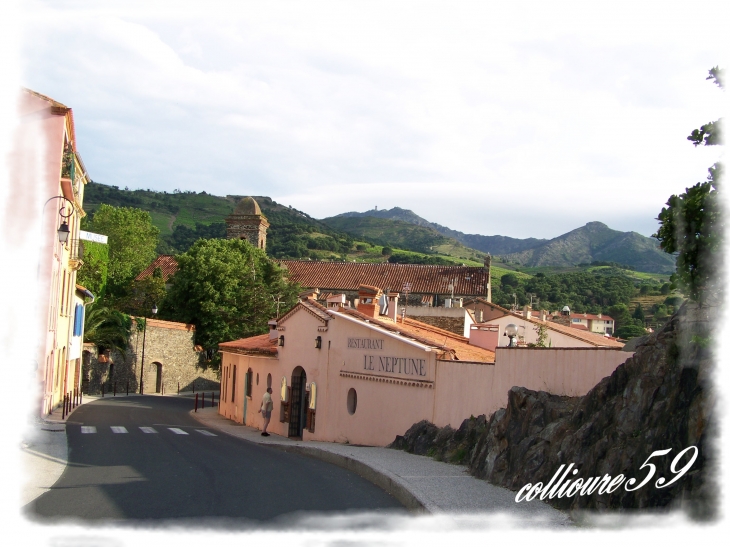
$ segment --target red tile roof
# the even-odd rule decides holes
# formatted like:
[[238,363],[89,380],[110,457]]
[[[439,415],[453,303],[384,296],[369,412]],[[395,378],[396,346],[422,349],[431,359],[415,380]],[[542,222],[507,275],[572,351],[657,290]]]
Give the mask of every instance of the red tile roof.
[[405,337],[434,348],[441,349],[443,353],[439,357],[440,359],[491,363],[495,363],[495,355],[492,351],[475,346],[469,345],[467,338],[425,323],[408,318],[402,323],[399,317],[397,323],[376,319],[352,309],[340,308],[338,311],[362,321],[366,321],[383,329],[400,334]]
[[358,263],[282,260],[278,262],[288,270],[288,279],[308,288],[318,288],[322,290],[355,291],[362,285],[376,286],[382,290],[403,291],[403,283],[410,282],[412,287],[410,292],[420,294],[450,294],[449,283],[455,281],[454,296],[474,296],[486,294],[487,280],[487,270],[482,267],[424,265],[382,263]]
[[601,318],[597,315],[592,314],[570,313],[571,320],[573,318],[581,319],[594,320],[600,320],[615,321],[612,317],[605,315],[601,315]]
[[250,354],[255,354],[273,356],[278,355],[277,339],[270,339],[269,334],[262,334],[264,335],[255,336],[228,342],[220,343],[218,346],[219,350],[226,351],[231,353]]
[[[323,320],[336,319],[339,314],[345,314],[352,318],[400,335],[407,339],[413,340],[441,351],[439,359],[489,363],[495,363],[495,356],[494,352],[478,347],[469,345],[467,338],[439,328],[408,318],[402,323],[399,318],[397,324],[387,320],[375,319],[356,310],[351,308],[328,309],[313,300],[307,300],[299,303],[281,318],[280,322],[302,308]],[[219,344],[219,349],[234,353],[277,355],[277,340],[269,340],[269,334]]]
[[158,266],[161,270],[164,281],[167,282],[170,277],[175,274],[178,268],[178,263],[172,255],[160,255],[146,268],[135,277],[135,282],[146,278],[152,275]]

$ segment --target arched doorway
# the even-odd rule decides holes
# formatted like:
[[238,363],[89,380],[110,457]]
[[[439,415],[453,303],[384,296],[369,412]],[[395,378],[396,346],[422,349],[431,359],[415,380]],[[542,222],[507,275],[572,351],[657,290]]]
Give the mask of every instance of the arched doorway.
[[306,373],[302,367],[298,366],[292,371],[290,405],[289,428],[288,437],[301,438],[306,417],[306,408],[307,404],[306,389]]
[[155,391],[156,393],[160,393],[162,388],[162,364],[158,362],[152,362],[154,363],[152,364],[156,366],[156,386]]

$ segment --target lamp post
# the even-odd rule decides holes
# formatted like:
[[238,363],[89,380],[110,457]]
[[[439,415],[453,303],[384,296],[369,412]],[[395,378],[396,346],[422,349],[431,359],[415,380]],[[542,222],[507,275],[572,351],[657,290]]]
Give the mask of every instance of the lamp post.
[[[144,364],[145,346],[146,340],[146,336],[147,318],[145,318],[143,336],[143,345],[141,366],[140,377],[140,394],[143,394],[143,386]],[[152,315],[156,314],[158,310],[157,306],[153,304]]]
[[70,204],[71,210],[68,214],[65,214],[65,210],[66,204],[63,202],[59,210],[59,214],[63,219],[63,221],[57,232],[60,244],[67,243],[70,231],[69,226],[66,220],[72,216],[76,210],[73,202],[67,198],[59,195],[60,196],[53,196],[47,200],[44,206],[54,199],[61,199]]
[[504,335],[509,338],[509,343],[508,347],[517,347],[515,340],[518,333],[518,326],[514,324],[510,323],[505,328]]

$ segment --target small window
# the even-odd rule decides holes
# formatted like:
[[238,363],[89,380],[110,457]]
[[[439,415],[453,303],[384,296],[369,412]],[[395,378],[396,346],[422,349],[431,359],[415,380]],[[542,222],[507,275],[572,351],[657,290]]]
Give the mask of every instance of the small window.
[[347,409],[349,414],[352,415],[355,413],[357,405],[357,394],[355,388],[350,388],[347,395]]
[[259,373],[256,373],[256,385],[259,385]]
[[267,376],[267,388],[271,388],[272,384],[272,375],[269,373]]
[[253,373],[251,368],[249,368],[246,377],[246,396],[251,397],[252,397],[252,387]]

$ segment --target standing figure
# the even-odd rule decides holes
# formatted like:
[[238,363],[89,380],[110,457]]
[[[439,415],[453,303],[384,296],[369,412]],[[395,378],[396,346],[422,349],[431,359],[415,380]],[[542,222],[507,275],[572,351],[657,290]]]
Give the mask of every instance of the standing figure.
[[260,407],[259,413],[261,413],[264,419],[264,423],[263,427],[262,436],[268,436],[270,435],[267,431],[268,426],[270,421],[271,415],[273,408],[273,403],[271,395],[272,389],[269,387],[264,395],[263,394],[261,409]]

